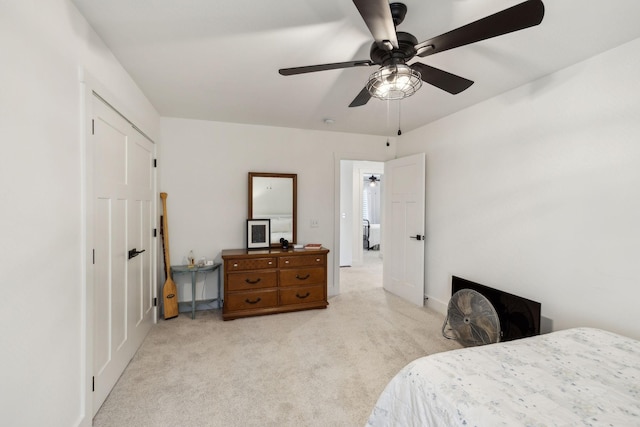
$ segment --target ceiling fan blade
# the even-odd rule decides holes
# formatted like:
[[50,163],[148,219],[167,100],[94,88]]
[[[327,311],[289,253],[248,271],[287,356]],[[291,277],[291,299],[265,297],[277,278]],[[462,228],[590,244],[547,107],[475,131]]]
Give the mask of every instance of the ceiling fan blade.
[[350,102],[349,107],[356,107],[365,105],[368,102],[371,97],[371,95],[366,87],[364,87],[351,103]]
[[541,0],[529,0],[441,35],[420,43],[415,46],[418,56],[423,57],[451,49],[530,27],[540,24],[544,15],[544,6]]
[[457,94],[469,88],[474,82],[470,80],[430,66],[420,63],[415,63],[410,66],[411,68],[419,72],[423,81],[452,94]]
[[355,5],[375,40],[378,46],[382,49],[390,51],[393,48],[398,48],[398,43],[392,15],[388,0],[353,0]]
[[279,74],[286,76],[327,70],[349,68],[354,67],[375,65],[372,61],[368,60],[363,60],[359,61],[349,61],[345,62],[324,64],[308,66],[279,69]]

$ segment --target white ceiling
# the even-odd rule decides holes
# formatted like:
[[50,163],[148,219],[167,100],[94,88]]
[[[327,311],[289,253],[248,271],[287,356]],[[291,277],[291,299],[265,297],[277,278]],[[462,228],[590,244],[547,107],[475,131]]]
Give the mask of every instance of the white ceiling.
[[[372,37],[351,0],[72,0],[126,69],[162,116],[391,136],[396,135],[400,123],[402,131],[406,132],[631,40],[640,37],[640,0],[545,0],[546,13],[541,25],[424,58],[417,58],[422,62],[475,81],[469,89],[454,96],[425,83],[413,97],[389,103],[372,98],[364,107],[348,108],[349,104],[363,87],[374,66],[326,71],[286,77],[278,74],[279,68],[368,59]],[[409,12],[398,30],[412,33],[420,42],[519,3],[521,0],[404,0]],[[330,125],[324,122],[328,118],[336,121]]]

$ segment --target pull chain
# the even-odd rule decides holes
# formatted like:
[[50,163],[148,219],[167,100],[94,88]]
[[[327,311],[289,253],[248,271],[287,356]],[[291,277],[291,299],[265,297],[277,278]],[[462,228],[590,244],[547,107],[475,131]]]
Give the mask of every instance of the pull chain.
[[401,101],[398,101],[398,130],[397,135],[399,136],[402,134],[401,129]]
[[386,100],[386,109],[387,129],[390,129],[390,120],[391,122],[390,115],[390,110],[391,100]]

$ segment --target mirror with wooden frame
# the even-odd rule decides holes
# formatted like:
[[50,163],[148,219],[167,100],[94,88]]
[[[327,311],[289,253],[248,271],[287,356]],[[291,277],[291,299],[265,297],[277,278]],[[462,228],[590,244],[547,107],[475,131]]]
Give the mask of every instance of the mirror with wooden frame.
[[280,239],[284,238],[291,244],[295,243],[297,237],[296,233],[297,225],[296,217],[297,209],[297,174],[264,173],[260,172],[249,172],[248,193],[248,219],[270,219],[271,246],[280,246]]

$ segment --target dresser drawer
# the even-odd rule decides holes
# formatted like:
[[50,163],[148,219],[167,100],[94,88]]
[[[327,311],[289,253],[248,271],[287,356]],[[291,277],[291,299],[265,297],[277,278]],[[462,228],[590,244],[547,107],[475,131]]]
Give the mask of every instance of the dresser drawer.
[[280,289],[280,305],[286,305],[299,304],[316,302],[325,300],[324,285],[316,285],[314,286],[304,286],[286,289]]
[[306,268],[284,269],[279,271],[279,286],[295,286],[317,284],[321,284],[325,282],[326,276],[325,269],[321,267],[316,267],[312,268]]
[[229,291],[241,291],[273,287],[277,287],[277,275],[276,271],[245,271],[247,272],[229,273],[227,275],[227,281],[226,286]]
[[237,271],[252,270],[263,269],[276,268],[276,259],[272,257],[266,257],[262,258],[234,259],[225,261],[225,272]]
[[308,266],[324,266],[326,263],[326,256],[322,255],[304,255],[302,256],[298,255],[296,256],[284,256],[279,258],[278,263],[279,268],[295,267]]
[[230,294],[228,294],[224,302],[226,311],[244,310],[265,308],[278,306],[278,291],[274,289],[272,290],[266,290],[251,292],[245,292]]

